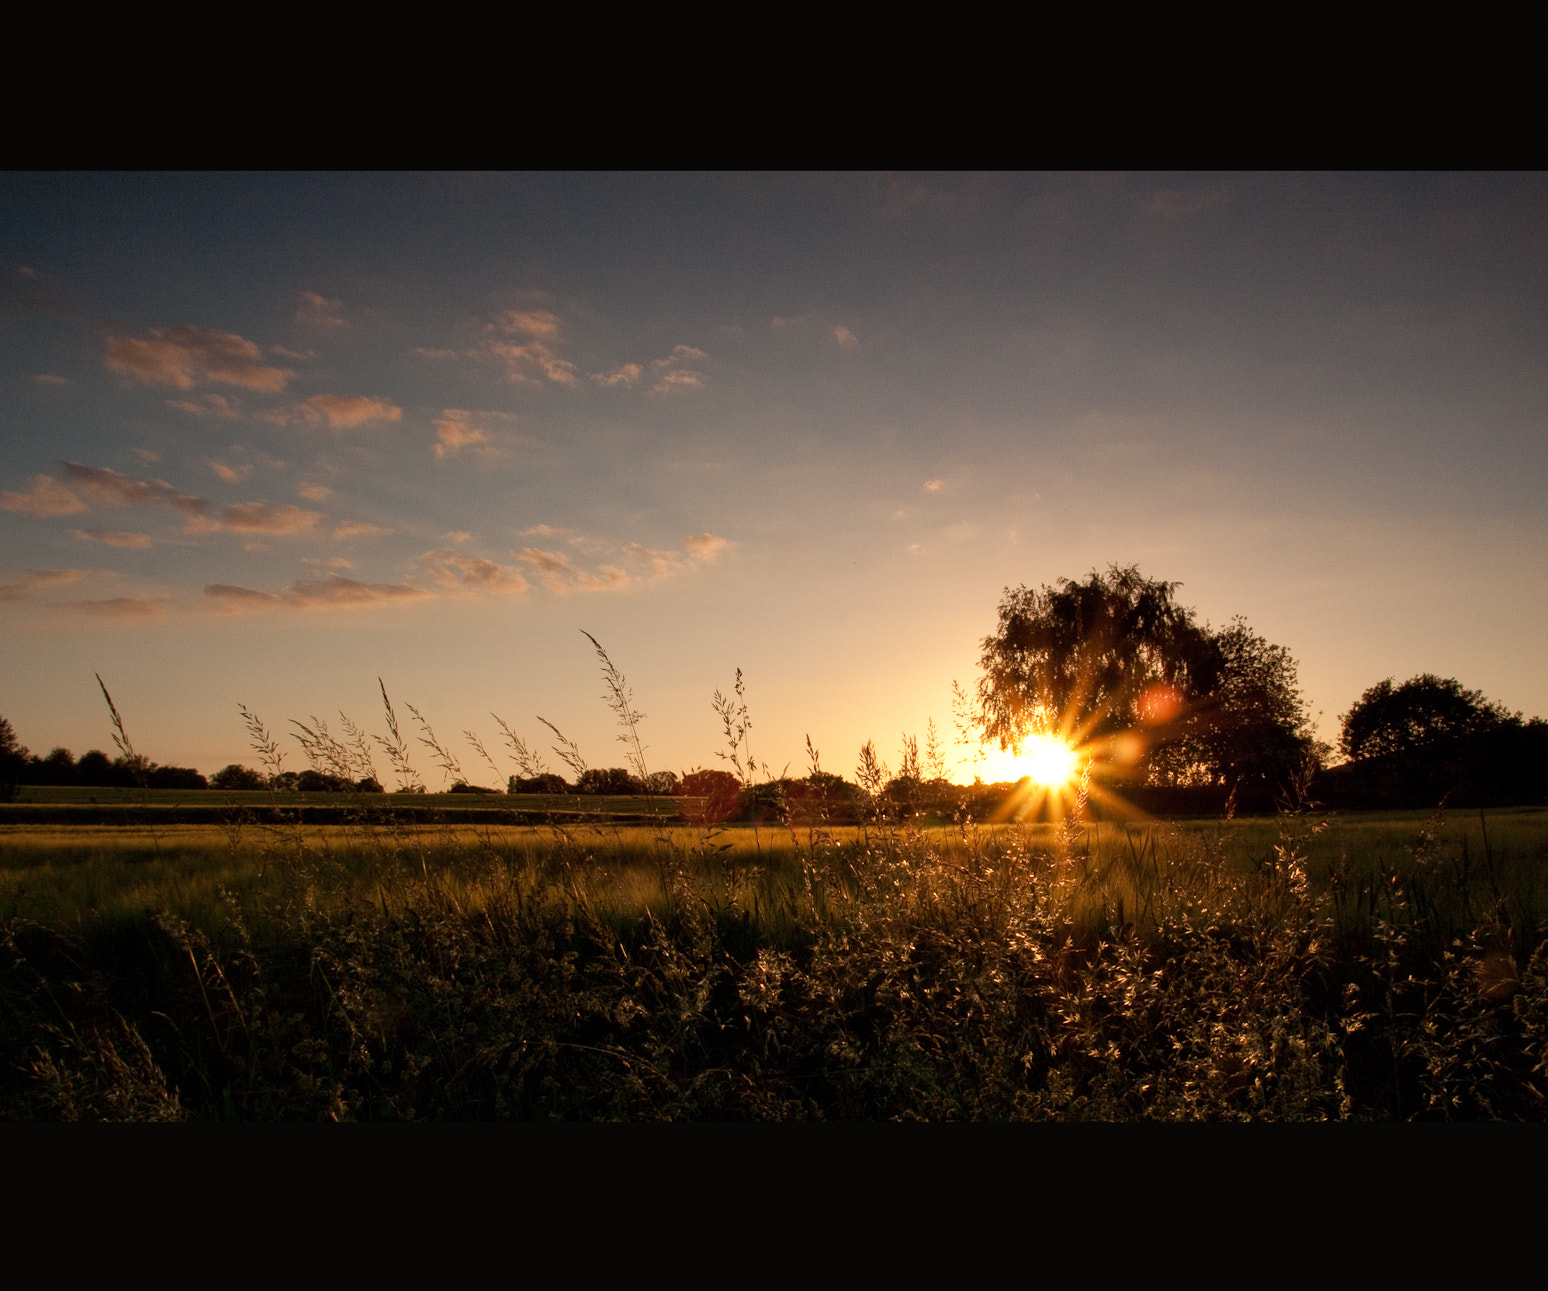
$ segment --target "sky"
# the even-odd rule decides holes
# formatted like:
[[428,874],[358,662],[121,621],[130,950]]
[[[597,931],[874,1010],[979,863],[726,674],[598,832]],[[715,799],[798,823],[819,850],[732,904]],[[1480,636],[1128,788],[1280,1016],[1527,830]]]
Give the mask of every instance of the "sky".
[[[0,711],[31,751],[114,749],[99,673],[141,755],[210,773],[233,761],[257,766],[239,704],[259,716],[300,771],[292,721],[385,731],[379,682],[413,738],[412,704],[476,783],[510,774],[495,716],[562,774],[546,718],[595,766],[626,765],[589,632],[631,686],[650,770],[727,766],[714,699],[742,681],[755,760],[800,776],[817,748],[823,769],[851,777],[864,741],[896,770],[903,738],[937,728],[955,779],[992,770],[956,740],[951,687],[970,691],[1004,591],[1134,564],[1216,628],[1238,616],[1293,655],[1322,739],[1370,685],[1434,672],[1532,717],[1548,710],[1548,177],[1541,174],[9,174],[0,177]],[[447,779],[423,748],[414,761],[432,790]]]

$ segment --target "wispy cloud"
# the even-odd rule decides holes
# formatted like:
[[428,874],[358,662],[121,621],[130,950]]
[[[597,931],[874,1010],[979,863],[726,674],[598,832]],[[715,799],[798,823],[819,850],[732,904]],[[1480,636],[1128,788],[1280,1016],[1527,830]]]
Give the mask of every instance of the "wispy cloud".
[[517,420],[513,415],[497,412],[460,409],[447,409],[432,423],[437,433],[435,452],[438,459],[459,454],[465,448],[481,456],[495,456],[498,452],[494,441],[509,434],[508,427]]
[[319,394],[299,403],[265,414],[263,419],[280,424],[306,424],[336,430],[352,429],[372,422],[397,422],[401,417],[403,409],[389,401],[368,396],[346,396]]
[[332,535],[335,540],[344,540],[357,537],[366,537],[390,534],[393,529],[361,521],[345,521],[336,526]]
[[62,483],[47,474],[32,477],[30,491],[26,493],[11,491],[0,494],[0,508],[40,518],[70,514],[87,509],[85,504]]
[[85,576],[85,571],[76,569],[59,570],[27,570],[17,582],[0,585],[0,604],[30,600],[34,593],[48,588],[70,584],[78,581]]
[[109,531],[98,529],[74,529],[73,534],[78,540],[96,542],[119,548],[146,548],[153,545],[153,539],[147,534],[124,531]]
[[229,612],[285,606],[307,609],[366,606],[387,603],[404,603],[425,598],[431,593],[401,584],[365,583],[333,574],[321,579],[301,579],[280,593],[273,593],[227,584],[209,584],[203,588],[204,596],[218,602]]
[[210,381],[266,393],[282,392],[295,374],[289,370],[263,365],[258,345],[237,335],[191,326],[180,326],[153,330],[148,338],[110,337],[105,361],[111,370],[148,384],[163,384],[186,390]]
[[579,386],[575,363],[559,358],[551,346],[559,337],[559,320],[548,311],[505,311],[485,328],[487,350],[505,364],[507,379],[520,383],[536,384],[551,383],[571,387]]
[[281,605],[281,598],[276,594],[227,584],[209,584],[204,587],[203,592],[205,596],[221,602],[225,608],[232,611],[248,608],[263,608]]
[[208,499],[180,492],[167,482],[160,480],[143,480],[121,474],[109,468],[95,468],[72,462],[65,462],[64,469],[72,484],[95,501],[108,506],[164,505],[189,514],[204,513],[209,507]]
[[610,565],[601,566],[596,573],[586,571],[561,554],[530,547],[513,553],[520,560],[531,568],[541,584],[549,591],[562,595],[574,590],[614,590],[627,584],[630,576],[623,569]]
[[321,518],[321,514],[288,504],[274,505],[261,501],[230,506],[223,513],[223,527],[236,532],[256,532],[282,534],[309,532]]
[[55,374],[39,373],[33,379],[38,384],[57,387],[69,384],[69,379]]
[[857,350],[860,346],[860,342],[854,333],[846,326],[841,324],[834,327],[833,334],[837,343],[842,350]]
[[421,558],[433,580],[442,586],[462,590],[486,590],[512,594],[524,593],[529,587],[527,579],[516,569],[487,559],[473,557],[443,548],[426,552]]
[[606,373],[591,374],[591,380],[605,387],[613,387],[618,386],[631,387],[638,383],[644,372],[643,367],[637,363],[627,363]]
[[714,559],[727,545],[727,540],[707,532],[684,539],[683,545],[693,559],[702,561]]
[[340,327],[344,325],[342,300],[327,298],[316,292],[304,291],[299,293],[300,300],[296,315],[297,321],[309,325],[330,328]]
[[164,616],[170,597],[136,597],[126,596],[107,599],[76,602],[73,607],[81,612],[95,616],[122,619],[158,618]]
[[329,486],[313,483],[304,483],[297,487],[297,495],[308,501],[321,502],[332,496],[333,491]]
[[236,467],[231,466],[216,460],[211,460],[209,464],[213,472],[223,481],[230,484],[237,484],[246,480],[251,473],[253,468],[251,464],[246,464]]
[[223,419],[239,419],[243,414],[241,405],[236,399],[212,392],[206,392],[193,398],[170,399],[166,401],[169,407],[201,417]]
[[689,363],[707,361],[709,356],[703,351],[692,346],[677,345],[668,357],[652,361],[651,370],[656,379],[651,388],[651,393],[665,393],[702,387],[708,380],[704,373],[682,365]]
[[400,584],[363,583],[334,574],[320,580],[299,580],[282,594],[289,603],[304,607],[369,605],[387,602],[403,602],[421,599],[430,595],[424,590]]

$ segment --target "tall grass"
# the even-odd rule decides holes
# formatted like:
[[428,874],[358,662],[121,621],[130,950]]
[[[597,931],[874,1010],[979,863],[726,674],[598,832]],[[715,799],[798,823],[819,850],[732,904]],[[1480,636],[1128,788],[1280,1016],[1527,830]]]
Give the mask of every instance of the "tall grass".
[[[1271,821],[925,828],[887,816],[884,798],[863,826],[834,828],[816,812],[773,829],[615,827],[605,818],[547,826],[421,827],[405,824],[366,796],[349,826],[234,820],[225,834],[164,832],[158,846],[110,848],[102,838],[35,834],[0,839],[0,1115],[37,1118],[1142,1119],[1542,1118],[1548,1070],[1548,966],[1541,885],[1546,814],[1331,820],[1303,804]],[[622,676],[593,639],[632,769],[647,774],[640,714]],[[719,700],[738,772],[752,767],[744,693]],[[315,718],[304,727],[313,763],[370,749],[354,727],[332,745]],[[416,775],[395,716],[384,746],[400,778]],[[256,744],[279,752],[260,721],[248,715]],[[446,753],[415,709],[431,754]],[[552,727],[565,761],[581,753]],[[518,758],[534,756],[502,722]]]

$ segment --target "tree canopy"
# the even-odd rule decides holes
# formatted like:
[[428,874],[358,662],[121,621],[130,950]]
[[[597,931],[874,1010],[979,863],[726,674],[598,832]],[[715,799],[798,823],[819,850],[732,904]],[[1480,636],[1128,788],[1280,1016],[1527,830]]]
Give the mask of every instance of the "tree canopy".
[[1181,584],[1145,578],[1136,567],[1111,566],[1081,582],[1061,578],[1053,587],[1007,589],[999,609],[999,630],[982,642],[979,719],[984,738],[1010,750],[1035,731],[1055,732],[1087,742],[1143,731],[1148,778],[1169,783],[1238,783],[1244,780],[1281,779],[1298,768],[1312,747],[1309,724],[1297,683],[1295,662],[1286,649],[1267,642],[1239,618],[1218,633],[1198,623],[1193,611],[1178,604],[1175,594]]
[[1390,678],[1366,690],[1342,719],[1340,750],[1352,760],[1394,755],[1404,755],[1451,744],[1504,723],[1520,723],[1520,715],[1512,715],[1500,705],[1488,702],[1479,691],[1464,689],[1456,679],[1444,679],[1425,673],[1395,687]]

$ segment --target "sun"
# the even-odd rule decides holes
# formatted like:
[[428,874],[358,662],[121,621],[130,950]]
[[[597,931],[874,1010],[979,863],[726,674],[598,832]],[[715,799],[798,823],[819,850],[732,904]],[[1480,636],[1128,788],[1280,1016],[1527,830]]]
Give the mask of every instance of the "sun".
[[1046,788],[1055,789],[1068,784],[1076,774],[1079,760],[1076,751],[1058,737],[1047,735],[1032,735],[1022,745],[1021,758],[1027,773],[1036,782]]

